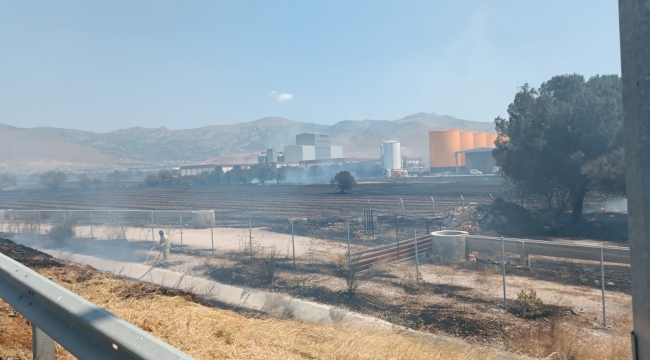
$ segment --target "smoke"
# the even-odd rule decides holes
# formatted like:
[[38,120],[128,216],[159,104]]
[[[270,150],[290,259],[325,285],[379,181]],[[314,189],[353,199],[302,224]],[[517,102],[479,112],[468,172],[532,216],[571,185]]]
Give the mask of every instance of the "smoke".
[[627,205],[627,199],[625,198],[614,198],[616,199],[612,199],[605,201],[604,206],[605,211],[610,212],[618,212],[627,213],[628,210]]

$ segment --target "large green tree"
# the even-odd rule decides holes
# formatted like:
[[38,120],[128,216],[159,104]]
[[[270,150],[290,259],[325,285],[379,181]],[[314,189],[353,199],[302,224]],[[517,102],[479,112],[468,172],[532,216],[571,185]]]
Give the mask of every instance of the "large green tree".
[[580,222],[585,195],[590,191],[595,190],[610,194],[625,193],[624,178],[621,81],[617,75],[595,76],[586,81],[583,76],[574,74],[557,76],[542,84],[538,91],[526,84],[516,95],[514,101],[508,108],[508,119],[496,118],[494,123],[499,134],[493,154],[507,182],[522,196],[544,196],[558,205],[560,210],[571,209],[574,223]]

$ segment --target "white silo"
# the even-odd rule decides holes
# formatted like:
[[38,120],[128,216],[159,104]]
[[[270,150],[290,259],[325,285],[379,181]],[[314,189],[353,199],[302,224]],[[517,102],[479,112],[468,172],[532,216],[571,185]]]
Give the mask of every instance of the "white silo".
[[383,148],[383,165],[384,169],[397,170],[402,170],[402,165],[400,143],[399,141],[388,141],[383,143],[382,150]]

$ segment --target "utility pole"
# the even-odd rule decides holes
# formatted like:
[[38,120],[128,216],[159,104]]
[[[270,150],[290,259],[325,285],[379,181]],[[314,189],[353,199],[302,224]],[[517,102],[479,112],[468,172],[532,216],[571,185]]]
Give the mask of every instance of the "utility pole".
[[630,255],[632,289],[633,323],[632,342],[633,358],[639,360],[650,360],[650,177],[650,0],[619,0],[619,21],[621,52],[623,106],[625,141],[626,179],[628,203]]

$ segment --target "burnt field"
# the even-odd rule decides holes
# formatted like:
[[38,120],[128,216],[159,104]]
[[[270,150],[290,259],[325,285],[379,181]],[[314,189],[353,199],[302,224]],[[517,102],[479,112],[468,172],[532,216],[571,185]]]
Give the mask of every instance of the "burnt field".
[[501,195],[502,190],[498,177],[478,177],[455,177],[388,179],[383,181],[359,183],[350,193],[340,194],[328,185],[287,185],[283,184],[224,186],[185,186],[153,187],[135,186],[90,190],[70,188],[53,191],[38,190],[28,191],[13,191],[0,193],[0,208],[18,210],[41,209],[63,209],[68,210],[101,209],[184,210],[207,209],[214,210],[217,220],[230,225],[247,222],[251,218],[256,224],[284,221],[292,217],[306,217],[313,220],[333,221],[360,216],[361,210],[368,207],[386,212],[401,213],[401,198],[404,203],[404,214],[426,217],[433,216],[431,197],[434,197],[436,213],[448,211],[461,206],[461,194],[466,203],[490,203],[490,193],[495,197]]

